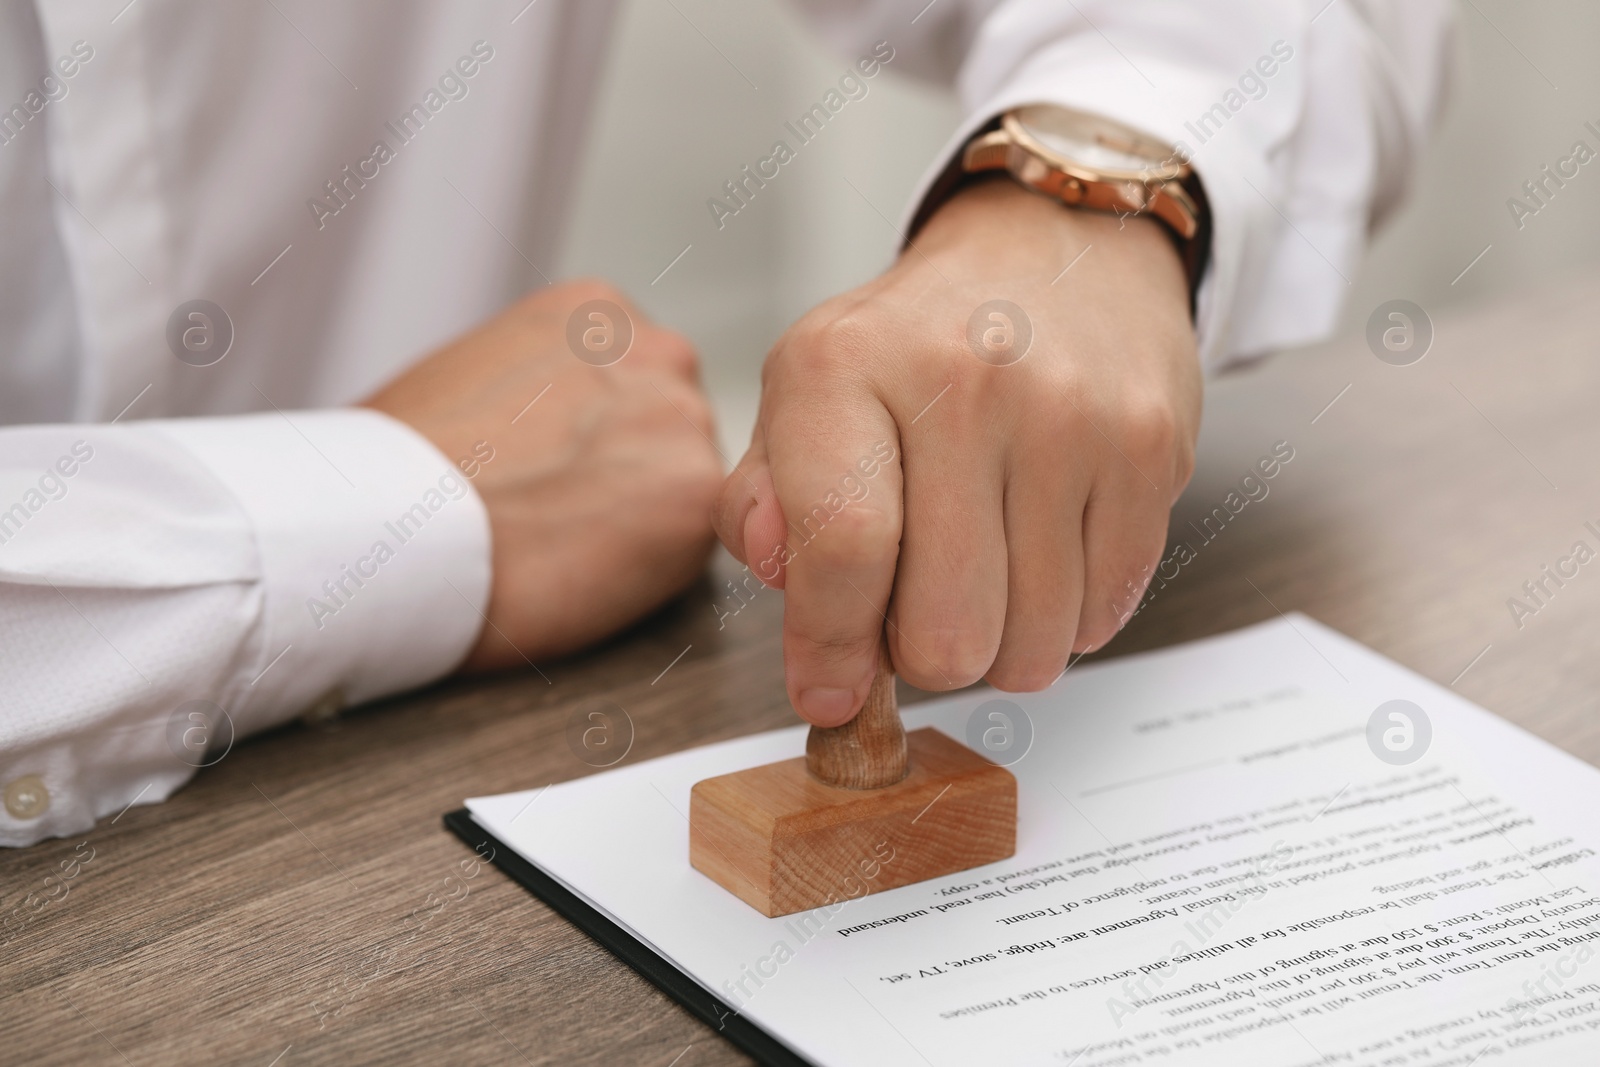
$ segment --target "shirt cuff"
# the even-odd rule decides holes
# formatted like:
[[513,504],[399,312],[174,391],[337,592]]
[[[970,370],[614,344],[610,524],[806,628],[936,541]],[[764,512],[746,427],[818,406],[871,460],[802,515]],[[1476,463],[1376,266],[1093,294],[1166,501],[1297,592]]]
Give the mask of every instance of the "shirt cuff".
[[178,443],[230,490],[250,520],[260,558],[262,604],[261,637],[231,716],[240,736],[263,729],[313,707],[334,709],[432,682],[461,663],[484,623],[490,584],[490,529],[486,509],[467,477],[428,441],[402,422],[364,408],[155,421],[142,424]]
[[[908,227],[940,176],[975,133],[1009,109],[1031,104],[1053,104],[1109,117],[1176,146],[1188,156],[1205,187],[1213,225],[1210,255],[1195,303],[1198,349],[1207,371],[1273,346],[1312,339],[1333,328],[1343,296],[1344,277],[1361,253],[1361,242],[1347,236],[1364,234],[1365,189],[1359,183],[1336,197],[1323,218],[1309,218],[1272,163],[1295,133],[1303,98],[1299,70],[1284,70],[1262,99],[1244,98],[1237,89],[1238,70],[1191,64],[1156,54],[1108,55],[1100,39],[1076,36],[1052,44],[1020,62],[1003,81],[981,87],[962,86],[977,103],[918,186],[904,219]],[[1292,323],[1259,321],[1258,301],[1241,298],[1267,285],[1276,294],[1291,292]],[[1193,123],[1217,103],[1244,99],[1240,113],[1229,112],[1227,125],[1202,142]],[[1295,233],[1293,216],[1309,237]],[[1322,238],[1318,248],[1304,245]]]

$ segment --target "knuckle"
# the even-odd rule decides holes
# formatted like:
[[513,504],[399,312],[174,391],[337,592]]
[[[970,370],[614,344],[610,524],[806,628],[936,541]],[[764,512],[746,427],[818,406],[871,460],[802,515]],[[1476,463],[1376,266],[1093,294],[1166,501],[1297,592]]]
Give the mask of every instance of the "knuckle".
[[683,334],[671,330],[663,332],[662,344],[674,366],[684,372],[698,376],[701,364],[699,353],[692,341]]
[[656,326],[650,326],[642,330],[635,344],[638,355],[644,364],[664,367],[683,377],[698,378],[700,366],[699,354],[693,343],[684,335],[674,330]]
[[795,633],[802,653],[829,664],[837,664],[877,653],[877,630],[868,629],[864,632],[854,633],[849,630],[831,629],[813,633]]
[[735,528],[747,502],[751,499],[752,494],[742,472],[736,469],[719,478],[714,497],[714,520],[720,535],[738,540],[743,531]]
[[802,329],[798,344],[786,347],[798,370],[809,373],[836,375],[849,372],[862,366],[877,346],[877,332],[869,321],[858,313],[847,313],[809,324]]
[[1186,488],[1193,476],[1196,466],[1195,447],[1190,443],[1184,440],[1179,448],[1175,458],[1173,470],[1174,476],[1174,498]]
[[528,327],[564,330],[571,317],[581,306],[592,301],[604,301],[617,305],[630,322],[637,323],[643,321],[627,296],[613,284],[600,278],[578,278],[535,289],[527,294],[514,304],[512,310],[517,321]]
[[1122,417],[1127,450],[1133,455],[1162,465],[1157,469],[1168,469],[1178,449],[1179,427],[1177,416],[1171,405],[1161,399],[1149,398],[1136,398],[1125,403]]
[[691,501],[697,513],[704,515],[708,523],[716,513],[724,482],[724,472],[719,458],[712,453],[701,450],[686,464],[679,480],[686,498]]
[[918,687],[937,691],[964,687],[981,679],[993,664],[996,651],[994,644],[979,633],[967,627],[912,627],[901,631],[896,662],[905,664],[907,680]]
[[551,293],[558,293],[566,302],[576,305],[592,300],[608,300],[627,308],[627,299],[620,289],[605,279],[593,277],[583,277],[564,282],[552,288]]
[[720,499],[725,478],[719,458],[710,448],[696,450],[680,470],[679,478],[682,488],[704,511],[713,508]]
[[842,632],[836,629],[819,633],[808,633],[797,631],[785,632],[786,644],[792,639],[801,658],[826,668],[833,668],[853,663],[875,656],[878,637],[875,627],[863,633]]
[[781,553],[778,548],[764,542],[746,543],[746,519],[756,506],[748,484],[740,471],[735,470],[719,480],[709,505],[709,512],[716,535],[735,557],[755,571],[763,581],[776,579],[781,561]]
[[892,562],[898,549],[899,533],[898,525],[891,516],[876,508],[853,504],[834,513],[819,501],[805,511],[797,509],[791,514],[786,507],[784,517],[793,536],[803,542],[805,551],[819,570],[830,572],[858,573]]

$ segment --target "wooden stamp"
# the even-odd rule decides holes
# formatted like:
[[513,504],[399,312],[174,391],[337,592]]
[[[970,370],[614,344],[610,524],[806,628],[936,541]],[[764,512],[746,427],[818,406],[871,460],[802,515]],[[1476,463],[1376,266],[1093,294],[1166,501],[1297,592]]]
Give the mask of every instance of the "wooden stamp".
[[899,715],[887,646],[880,641],[878,672],[861,714],[841,728],[811,728],[806,756],[700,781],[691,789],[690,864],[770,918],[790,914],[956,872],[1009,857],[1015,852],[1016,782],[1010,773],[931,727],[906,734]]

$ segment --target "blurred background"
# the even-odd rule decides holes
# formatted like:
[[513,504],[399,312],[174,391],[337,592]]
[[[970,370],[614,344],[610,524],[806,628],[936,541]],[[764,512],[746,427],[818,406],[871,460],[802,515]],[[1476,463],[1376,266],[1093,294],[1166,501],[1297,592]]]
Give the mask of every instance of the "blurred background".
[[[786,326],[815,302],[872,277],[890,261],[898,242],[894,229],[919,177],[948,140],[959,114],[952,94],[888,69],[739,214],[718,230],[705,203],[742,167],[767,153],[786,121],[801,113],[836,81],[847,59],[830,52],[782,0],[627,0],[614,36],[559,269],[563,275],[596,274],[617,282],[652,316],[687,333],[701,349],[725,453],[737,461],[753,424],[761,359]],[[1589,120],[1600,126],[1600,5],[1588,0],[1463,0],[1457,13],[1462,59],[1449,108],[1420,169],[1410,200],[1376,239],[1350,292],[1341,333],[1358,334],[1373,308],[1389,298],[1409,298],[1430,312],[1553,287],[1600,264],[1600,172],[1587,167],[1519,231],[1505,203],[1542,167],[1567,154]]]

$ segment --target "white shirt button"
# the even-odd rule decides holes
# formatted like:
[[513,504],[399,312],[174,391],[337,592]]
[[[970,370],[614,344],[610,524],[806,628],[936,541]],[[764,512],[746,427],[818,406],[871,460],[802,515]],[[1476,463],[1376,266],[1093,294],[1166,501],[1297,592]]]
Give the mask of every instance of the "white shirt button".
[[20,820],[32,820],[44,814],[49,807],[50,799],[49,793],[42,779],[36,775],[27,775],[9,782],[4,789],[4,804],[8,813]]

